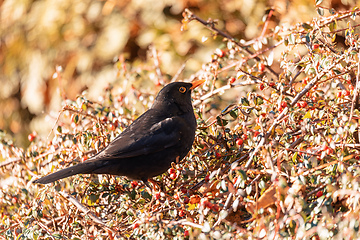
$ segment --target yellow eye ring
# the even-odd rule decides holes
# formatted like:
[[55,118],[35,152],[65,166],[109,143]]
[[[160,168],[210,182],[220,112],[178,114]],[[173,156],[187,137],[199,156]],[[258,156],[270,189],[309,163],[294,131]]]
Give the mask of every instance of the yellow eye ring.
[[186,92],[186,88],[182,86],[182,87],[179,88],[179,92],[184,93]]

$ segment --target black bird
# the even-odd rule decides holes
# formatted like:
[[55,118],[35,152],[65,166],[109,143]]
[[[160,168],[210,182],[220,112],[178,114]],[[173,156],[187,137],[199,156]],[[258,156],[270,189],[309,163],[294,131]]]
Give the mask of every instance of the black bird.
[[77,174],[107,174],[123,176],[136,180],[141,180],[147,185],[148,179],[161,174],[168,170],[173,162],[183,159],[191,149],[195,136],[195,132],[197,125],[191,101],[191,90],[202,84],[205,80],[198,80],[191,83],[181,82],[170,83],[160,90],[151,108],[144,113],[138,118],[106,147],[88,160],[78,164],[48,175],[34,181],[36,183],[46,184]]

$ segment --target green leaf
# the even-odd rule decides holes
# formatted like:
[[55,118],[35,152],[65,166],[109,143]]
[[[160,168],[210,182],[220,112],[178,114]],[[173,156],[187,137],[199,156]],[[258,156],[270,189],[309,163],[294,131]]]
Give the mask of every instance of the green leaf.
[[262,97],[258,96],[257,96],[254,98],[254,103],[256,106],[261,105],[265,102],[263,100]]
[[242,97],[244,98],[241,98],[241,104],[245,106],[250,106],[250,104],[247,98],[246,97]]
[[323,1],[324,0],[316,0],[316,6],[320,5]]
[[325,15],[324,14],[324,9],[319,7],[317,9],[317,13],[321,16]]
[[332,21],[329,25],[329,28],[332,33],[335,29],[336,31],[337,25],[335,21],[333,23]]
[[237,109],[230,111],[230,116],[234,118],[235,120],[238,116],[237,111]]
[[293,34],[290,34],[288,38],[289,43],[293,45],[295,44],[295,38]]
[[314,28],[310,25],[306,23],[304,23],[303,22],[302,27],[307,30],[313,29]]

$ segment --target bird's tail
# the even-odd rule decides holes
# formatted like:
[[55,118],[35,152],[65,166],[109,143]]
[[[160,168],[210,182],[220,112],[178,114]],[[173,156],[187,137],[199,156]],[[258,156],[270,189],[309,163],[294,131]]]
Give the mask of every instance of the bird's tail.
[[61,170],[54,173],[52,173],[46,176],[36,180],[33,182],[36,183],[45,184],[53,182],[57,180],[69,177],[74,175],[84,173],[82,174],[91,173],[97,167],[95,163],[90,161],[91,162],[84,162]]

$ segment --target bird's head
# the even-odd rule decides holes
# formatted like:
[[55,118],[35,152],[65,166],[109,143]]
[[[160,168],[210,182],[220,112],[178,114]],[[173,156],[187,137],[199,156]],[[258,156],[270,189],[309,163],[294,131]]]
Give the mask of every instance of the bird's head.
[[191,90],[202,84],[206,80],[198,80],[191,83],[183,82],[174,82],[167,85],[161,89],[156,98],[152,107],[153,108],[164,108],[170,111],[179,112],[179,110],[182,112],[188,112],[193,111],[192,107],[191,98]]

